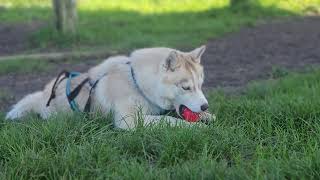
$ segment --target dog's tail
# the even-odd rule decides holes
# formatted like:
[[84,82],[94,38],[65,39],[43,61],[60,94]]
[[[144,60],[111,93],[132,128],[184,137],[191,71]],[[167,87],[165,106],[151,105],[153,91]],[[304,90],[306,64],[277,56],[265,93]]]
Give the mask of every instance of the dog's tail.
[[6,118],[6,119],[10,119],[12,120],[24,117],[26,115],[31,112],[33,112],[41,115],[42,117],[45,112],[44,112],[46,108],[44,101],[45,101],[43,94],[44,93],[40,91],[32,94],[30,94],[26,96],[16,104],[13,106],[12,110],[7,113]]

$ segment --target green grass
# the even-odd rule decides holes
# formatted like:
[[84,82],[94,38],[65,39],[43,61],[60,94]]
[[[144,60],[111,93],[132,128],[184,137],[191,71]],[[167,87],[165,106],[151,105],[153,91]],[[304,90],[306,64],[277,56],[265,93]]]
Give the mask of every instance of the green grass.
[[278,80],[255,83],[249,86],[245,94],[240,96],[227,96],[220,92],[210,93],[209,98],[210,108],[217,116],[216,122],[208,127],[196,127],[185,128],[162,125],[148,128],[139,128],[135,131],[128,132],[113,130],[110,124],[111,119],[98,116],[89,120],[82,116],[54,118],[48,121],[44,121],[31,117],[26,122],[2,122],[0,126],[0,179],[13,179],[17,177],[25,179],[35,178],[40,179],[56,179],[60,178],[81,179],[95,178],[130,179],[261,179],[320,179],[320,173],[320,102],[319,98],[320,86],[320,70],[305,74],[290,74]]
[[[113,130],[110,124],[111,119],[99,116],[88,119],[82,116],[61,116],[44,121],[30,115],[25,122],[7,122],[3,120],[4,114],[0,111],[0,179],[56,179],[60,178],[81,179],[95,178],[134,179],[254,179],[303,179],[320,178],[320,152],[319,148],[320,136],[320,102],[319,98],[320,86],[320,70],[305,74],[293,74],[283,69],[275,68],[272,73],[272,77],[281,79],[251,84],[245,94],[240,96],[227,96],[220,92],[214,92],[209,95],[210,110],[217,115],[217,122],[207,127],[192,127],[188,128],[160,126],[139,129],[129,132]],[[31,36],[30,42],[37,47],[73,48],[88,49],[98,46],[104,46],[111,49],[132,49],[147,46],[170,46],[180,48],[187,48],[204,43],[209,39],[238,29],[244,26],[252,26],[262,19],[302,15],[309,11],[319,11],[320,0],[261,0],[231,7],[227,0],[183,0],[179,1],[161,0],[113,1],[95,0],[81,0],[79,6],[79,23],[78,32],[76,36],[62,35],[52,30],[50,26],[40,29]],[[14,23],[40,21],[50,21],[52,17],[50,0],[0,0],[0,12],[0,22],[5,23]],[[0,63],[0,76],[11,72],[22,73],[30,73],[36,71],[45,71],[52,67],[46,61],[18,59]],[[0,92],[0,99],[6,95]]]
[[240,3],[240,5],[230,6],[228,0],[182,0],[178,1],[164,0],[138,0],[134,1],[130,0],[113,0],[109,1],[101,0],[83,0],[78,2],[79,16],[78,32],[75,36],[69,35],[62,35],[52,29],[52,13],[50,0],[31,0],[27,1],[19,0],[1,0],[0,5],[6,7],[0,15],[0,22],[22,22],[43,21],[50,22],[48,27],[44,27],[40,29],[32,35],[30,42],[34,47],[51,48],[58,48],[93,49],[98,46],[101,46],[115,50],[124,50],[150,46],[167,46],[183,48],[193,47],[206,42],[209,38],[213,38],[229,32],[232,32],[244,26],[251,26],[256,24],[258,20],[277,17],[302,15],[309,11],[315,12],[319,12],[320,4],[320,0],[285,0],[281,1],[275,0],[247,0],[248,3]]
[[53,66],[53,65],[44,60],[36,59],[28,59],[21,58],[17,59],[7,60],[0,61],[0,75],[4,75],[10,73],[17,73],[21,74],[25,73],[42,72],[50,70]]

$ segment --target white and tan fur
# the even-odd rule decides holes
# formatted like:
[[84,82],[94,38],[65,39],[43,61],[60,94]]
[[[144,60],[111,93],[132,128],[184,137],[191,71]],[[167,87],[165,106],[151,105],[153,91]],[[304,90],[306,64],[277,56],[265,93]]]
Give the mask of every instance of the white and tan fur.
[[[179,108],[182,104],[195,112],[201,112],[206,115],[206,119],[212,120],[211,115],[204,111],[202,107],[208,103],[201,89],[204,77],[203,68],[200,64],[200,59],[206,47],[203,46],[190,52],[182,52],[174,49],[166,48],[151,48],[136,50],[129,56],[115,56],[109,58],[99,65],[93,68],[72,80],[71,87],[77,86],[84,78],[88,77],[93,81],[101,78],[94,90],[92,96],[91,111],[94,112],[100,111],[106,114],[112,111],[114,115],[114,126],[123,129],[132,129],[136,127],[135,113],[140,110],[144,116],[144,125],[158,123],[162,118],[173,124],[184,122],[186,121],[169,116],[160,116],[161,109],[174,110],[179,114]],[[58,86],[55,97],[47,108],[46,105],[50,95],[54,80],[52,80],[45,88],[44,90],[28,95],[16,104],[6,117],[8,119],[17,119],[22,117],[31,112],[39,113],[41,117],[45,119],[59,112],[72,112],[67,99],[65,91],[66,85],[66,80],[63,80]],[[75,100],[82,111],[89,95],[90,85],[85,85]],[[131,65],[133,69],[136,81],[135,85],[131,72]],[[144,95],[136,89],[138,85]],[[152,101],[151,104],[145,97]]]

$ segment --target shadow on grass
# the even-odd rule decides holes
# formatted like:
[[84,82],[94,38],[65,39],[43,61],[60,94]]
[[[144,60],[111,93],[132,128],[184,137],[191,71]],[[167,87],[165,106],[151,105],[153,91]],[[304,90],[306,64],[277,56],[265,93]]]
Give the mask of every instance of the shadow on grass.
[[[149,46],[163,46],[178,47],[184,49],[204,43],[210,38],[216,37],[226,33],[235,31],[244,26],[254,26],[258,20],[267,19],[280,16],[292,16],[297,14],[274,7],[263,7],[256,3],[249,1],[246,3],[241,3],[217,9],[212,9],[200,12],[187,12],[156,14],[143,14],[132,11],[104,11],[100,10],[94,11],[79,11],[79,18],[78,31],[76,35],[63,35],[54,30],[52,23],[48,22],[49,25],[40,29],[32,34],[30,42],[32,47],[53,48],[92,48],[98,46],[103,46],[107,48],[127,50]],[[19,18],[17,17],[11,18],[18,21],[23,20],[50,20],[52,16],[50,8],[31,8],[24,9],[6,9],[4,15],[0,15],[0,19],[6,19],[6,12],[9,14],[19,14]],[[8,14],[7,19],[11,19]]]

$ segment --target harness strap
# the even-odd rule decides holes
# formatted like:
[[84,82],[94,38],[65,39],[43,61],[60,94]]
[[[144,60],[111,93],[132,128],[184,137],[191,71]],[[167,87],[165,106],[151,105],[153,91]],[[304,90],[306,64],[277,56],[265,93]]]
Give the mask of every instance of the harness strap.
[[[50,105],[52,98],[53,100],[56,96],[55,91],[56,93],[57,85],[58,85],[65,79],[69,76],[69,72],[68,72],[64,70],[63,71],[59,73],[53,85],[50,96],[47,102],[46,106],[48,107]],[[63,75],[64,75],[66,76],[62,78],[62,79],[59,78]],[[60,79],[60,81],[58,80]]]
[[[89,83],[90,87],[89,96],[87,101],[85,105],[84,112],[90,112],[91,100],[91,98],[92,92],[97,85],[101,78],[102,79],[105,75],[106,77],[107,73],[104,74],[93,83],[91,83],[89,77],[88,77],[81,82],[72,92],[71,89],[71,79],[80,75],[82,73],[74,72],[70,72],[63,70],[65,71],[60,72],[57,77],[52,88],[50,97],[46,105],[47,107],[50,105],[52,98],[53,100],[56,96],[56,90],[58,86],[61,82],[67,78],[66,89],[66,94],[70,108],[74,111],[80,112],[80,110],[77,103],[76,103],[75,99],[79,94],[81,90],[86,83]],[[63,79],[60,77],[64,75]]]
[[80,75],[80,73],[76,72],[70,72],[69,75],[66,85],[66,95],[71,109],[74,111],[80,112],[80,110],[77,104],[74,100],[79,93],[85,83],[86,79],[82,82],[71,92],[71,79]]
[[87,78],[83,80],[72,92],[68,95],[68,99],[71,101],[75,99],[78,95],[80,92],[82,88],[85,84],[86,83],[89,81],[89,78]]
[[91,101],[91,91],[90,89],[90,93],[87,101],[85,105],[84,112],[88,113],[89,111],[90,113]]
[[104,74],[93,83],[90,83],[90,80],[89,83],[91,87],[90,91],[89,92],[89,96],[84,109],[84,112],[90,112],[91,102],[91,98],[92,92],[95,88],[100,80],[105,76],[108,74],[106,73]]
[[150,98],[148,98],[140,87],[137,81],[135,73],[130,61],[125,64],[128,64],[130,67],[130,69],[133,82],[137,90],[142,97],[151,104],[161,110],[160,114],[165,114],[171,111],[171,110],[164,109],[157,104],[153,102]]

